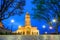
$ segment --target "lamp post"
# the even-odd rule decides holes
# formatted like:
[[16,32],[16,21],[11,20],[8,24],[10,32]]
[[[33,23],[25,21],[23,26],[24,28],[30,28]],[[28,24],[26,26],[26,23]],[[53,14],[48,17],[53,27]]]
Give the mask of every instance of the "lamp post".
[[49,29],[53,29],[52,25],[51,27],[50,25]]
[[56,19],[53,19],[52,22],[55,23],[56,21]]
[[46,28],[46,26],[44,25],[41,27]]
[[55,29],[55,33],[58,34],[58,23],[57,19],[53,19],[52,22],[52,23],[56,23]]
[[51,35],[52,33],[52,31],[53,27],[51,26],[49,27],[50,33]]
[[13,26],[14,20],[12,18],[11,23],[12,23],[11,30],[12,32],[12,28]]

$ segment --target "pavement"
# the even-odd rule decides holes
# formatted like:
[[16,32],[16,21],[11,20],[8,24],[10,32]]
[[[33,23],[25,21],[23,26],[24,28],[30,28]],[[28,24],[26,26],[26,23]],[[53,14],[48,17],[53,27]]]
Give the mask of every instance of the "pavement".
[[31,35],[0,35],[0,40],[60,40],[60,35],[41,35],[37,36]]

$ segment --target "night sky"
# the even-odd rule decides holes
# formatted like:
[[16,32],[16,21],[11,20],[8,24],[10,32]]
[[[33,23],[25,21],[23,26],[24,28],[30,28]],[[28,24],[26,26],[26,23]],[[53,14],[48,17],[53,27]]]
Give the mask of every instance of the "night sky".
[[[7,19],[2,21],[5,26],[5,28],[10,29],[8,30],[16,31],[17,30],[19,25],[22,26],[26,25],[25,24],[25,16],[26,12],[29,12],[31,20],[31,26],[36,27],[37,27],[40,32],[40,34],[47,33],[54,33],[55,31],[55,29],[50,27],[47,23],[46,20],[42,19],[38,20],[33,18],[34,17],[30,14],[33,14],[33,12],[32,8],[36,6],[30,2],[33,0],[27,0],[29,1],[26,0],[26,5],[24,7],[24,12],[21,16],[17,15],[11,16],[11,17]],[[52,15],[51,17],[52,13],[50,13],[51,19],[52,21],[53,17]],[[14,20],[13,24],[12,22],[11,24],[11,20]],[[60,26],[58,29],[59,33],[60,31]],[[11,9],[7,11],[13,10]],[[55,26],[55,24],[52,25]],[[16,13],[16,10],[15,11]],[[51,28],[51,29],[50,30],[50,28]]]

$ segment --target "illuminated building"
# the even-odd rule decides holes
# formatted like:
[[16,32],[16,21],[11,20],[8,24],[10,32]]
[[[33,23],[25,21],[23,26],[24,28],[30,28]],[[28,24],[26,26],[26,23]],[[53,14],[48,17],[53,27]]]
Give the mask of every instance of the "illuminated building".
[[0,23],[0,28],[3,28],[3,26],[1,22]]
[[19,26],[18,30],[12,33],[17,33],[21,35],[39,35],[39,30],[37,30],[37,27],[32,27],[30,23],[30,16],[27,12],[25,18],[25,26],[23,27]]

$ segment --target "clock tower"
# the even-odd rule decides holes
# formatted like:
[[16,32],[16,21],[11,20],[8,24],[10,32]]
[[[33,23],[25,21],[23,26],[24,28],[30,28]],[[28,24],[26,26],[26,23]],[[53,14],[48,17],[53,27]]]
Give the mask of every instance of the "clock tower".
[[25,26],[21,27],[20,25],[17,31],[13,32],[14,33],[22,35],[39,35],[39,29],[38,31],[37,27],[32,27],[30,21],[30,16],[28,12],[27,11],[25,18]]

